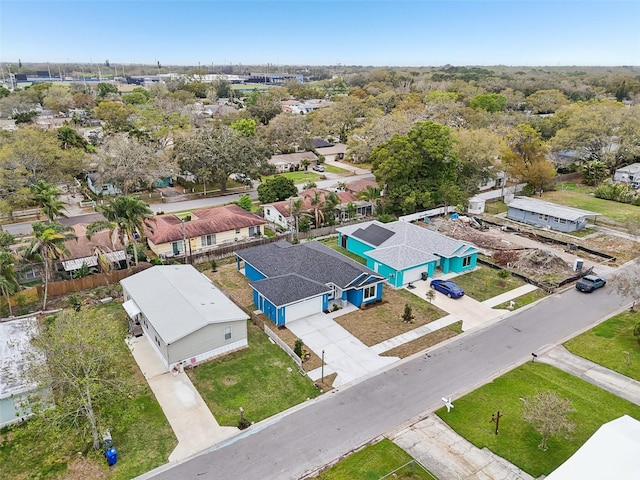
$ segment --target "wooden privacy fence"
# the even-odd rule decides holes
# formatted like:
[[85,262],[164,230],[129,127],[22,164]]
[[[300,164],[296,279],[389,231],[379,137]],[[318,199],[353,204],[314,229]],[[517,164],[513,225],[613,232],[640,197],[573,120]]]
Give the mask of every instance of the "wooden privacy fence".
[[[96,274],[76,279],[66,280],[62,281],[50,282],[48,286],[48,296],[54,296],[63,295],[71,292],[75,292],[94,288],[107,285],[112,285],[127,277],[151,267],[149,263],[140,263],[139,265],[126,270],[120,270],[107,274]],[[44,285],[37,285],[38,296],[42,296],[44,291]]]

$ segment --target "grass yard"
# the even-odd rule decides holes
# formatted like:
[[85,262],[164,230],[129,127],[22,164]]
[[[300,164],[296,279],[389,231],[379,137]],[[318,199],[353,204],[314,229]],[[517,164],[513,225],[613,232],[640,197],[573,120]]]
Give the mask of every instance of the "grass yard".
[[480,302],[484,301],[523,285],[523,281],[510,275],[502,279],[498,274],[499,270],[484,266],[480,267],[470,272],[451,279],[465,291],[465,294]]
[[596,189],[573,183],[564,183],[557,186],[555,191],[544,192],[543,199],[549,201],[577,208],[593,211],[610,218],[618,222],[623,223],[629,219],[633,219],[640,220],[640,207],[632,205],[597,198],[591,194]]
[[[127,364],[130,367],[139,389],[126,404],[119,405],[118,415],[120,423],[111,427],[113,439],[119,455],[117,465],[109,469],[101,452],[89,450],[87,454],[78,457],[77,452],[86,452],[88,447],[72,435],[66,435],[64,443],[57,444],[55,458],[46,456],[46,451],[50,449],[45,446],[52,440],[43,436],[29,437],[28,444],[22,435],[24,429],[30,427],[28,423],[4,429],[0,433],[0,478],[22,479],[33,478],[46,479],[63,478],[70,480],[96,479],[121,480],[130,479],[167,462],[169,455],[178,443],[175,436],[154,396],[123,339],[120,348]],[[126,326],[125,316],[120,301],[91,307],[102,322],[113,321],[121,322],[124,330]]]
[[368,446],[346,458],[314,478],[318,480],[351,480],[355,479],[370,480],[377,480],[389,474],[388,478],[396,480],[437,480],[437,478],[412,459],[412,457],[390,440],[384,439],[379,442]]
[[190,378],[220,425],[236,426],[239,420],[239,406],[244,408],[246,418],[252,422],[257,422],[276,414],[316,396],[320,394],[308,377],[299,373],[297,365],[256,326],[248,321],[248,335],[249,347],[204,364],[188,372]]
[[[568,458],[603,424],[626,414],[640,420],[640,407],[549,365],[529,362],[513,370],[454,402],[455,407],[449,414],[444,407],[435,413],[456,431],[479,448],[485,447],[519,467],[534,477],[549,474]],[[553,391],[564,397],[570,398],[576,411],[570,416],[577,428],[566,438],[551,436],[548,441],[548,451],[542,451],[538,447],[542,437],[530,424],[522,419],[522,406],[521,397],[529,397],[539,391]],[[495,425],[489,420],[498,410],[504,416],[500,419],[500,434],[495,436]]]
[[633,329],[640,321],[640,312],[627,312],[617,315],[565,343],[565,347],[571,352],[631,378],[640,381],[640,345],[637,338],[633,336]]
[[[514,303],[513,308],[515,310],[534,302],[547,296],[547,293],[540,289],[537,289],[533,291],[519,297],[513,299]],[[493,308],[500,309],[506,309],[510,305],[510,301],[508,301]]]
[[337,237],[326,238],[318,241],[322,243],[336,251],[344,255],[361,264],[366,265],[366,260],[359,256],[354,253],[350,252],[337,244]]
[[292,180],[296,184],[303,184],[311,182],[317,182],[320,178],[320,174],[316,173],[312,171],[300,171],[296,172],[292,172],[280,173],[275,175],[267,176],[263,177],[262,182],[264,182],[269,179],[273,178],[277,175],[279,176],[283,176]]
[[440,343],[461,333],[462,333],[462,320],[446,327],[441,328],[421,337],[382,353],[383,356],[387,356],[405,358],[414,354],[422,351],[432,346]]
[[[384,285],[383,302],[336,318],[336,322],[358,338],[367,346],[372,346],[443,317],[446,313],[426,301],[403,289],[396,290]],[[406,302],[411,306],[415,318],[413,323],[409,324],[403,322],[401,318]]]
[[343,168],[338,167],[331,165],[329,165],[325,163],[324,165],[326,173],[330,173],[337,174],[343,176],[350,176],[354,174],[350,171]]

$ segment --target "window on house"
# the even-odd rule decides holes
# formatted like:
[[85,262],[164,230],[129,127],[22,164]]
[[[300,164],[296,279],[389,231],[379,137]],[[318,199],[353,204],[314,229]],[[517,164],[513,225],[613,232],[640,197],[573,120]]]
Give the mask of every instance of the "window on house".
[[568,220],[556,217],[555,219],[555,223],[562,224],[566,224]]
[[240,228],[236,228],[235,231],[236,234],[240,234]]
[[176,242],[172,242],[172,251],[174,255],[180,255],[184,249],[183,243],[182,241],[178,241]]
[[365,301],[376,297],[376,286],[369,286],[371,287],[366,287],[363,292],[363,300]]
[[212,235],[206,235],[201,237],[201,242],[202,246],[211,246],[216,244],[216,239],[215,234],[210,234]]
[[267,209],[266,211],[268,217],[269,215],[270,217],[271,213],[270,209]]
[[226,340],[230,340],[231,338],[232,333],[231,332],[231,326],[226,326],[224,330],[224,339]]
[[249,227],[249,236],[255,236],[256,234],[256,227]]
[[462,266],[465,267],[470,266],[471,264],[471,257],[468,256],[463,258],[463,262]]
[[328,300],[329,299],[335,299],[336,295],[336,286],[333,284],[331,284],[330,287],[331,291],[329,294]]
[[548,215],[544,214],[538,214],[539,218],[540,219],[546,221],[548,220]]

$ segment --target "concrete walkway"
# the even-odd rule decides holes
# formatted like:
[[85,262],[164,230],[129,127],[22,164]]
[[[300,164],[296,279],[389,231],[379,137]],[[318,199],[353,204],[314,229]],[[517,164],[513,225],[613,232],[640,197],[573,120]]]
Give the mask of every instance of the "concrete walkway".
[[388,437],[440,479],[481,480],[532,480],[532,477],[504,459],[496,455],[486,448],[480,450],[455,432],[434,414],[430,414],[424,419],[398,432],[394,433]]
[[[329,315],[321,314],[312,315],[286,324],[287,328],[295,335],[303,340],[305,344],[319,356],[324,353],[325,366],[324,371],[325,376],[334,372],[338,374],[333,383],[334,387],[338,387],[389,365],[397,361],[399,357],[381,357],[336,322]],[[317,380],[322,374],[317,369],[307,374],[312,380]]]
[[239,433],[238,429],[234,427],[220,427],[202,398],[185,373],[173,374],[167,371],[165,367],[145,336],[127,341],[134,357],[159,403],[178,440],[178,444],[169,457],[170,462],[179,461],[195,454],[215,444]]
[[609,391],[614,394],[640,406],[640,382],[627,377],[588,360],[570,353],[564,346],[559,345],[538,356],[537,361],[549,364],[561,369],[590,383]]

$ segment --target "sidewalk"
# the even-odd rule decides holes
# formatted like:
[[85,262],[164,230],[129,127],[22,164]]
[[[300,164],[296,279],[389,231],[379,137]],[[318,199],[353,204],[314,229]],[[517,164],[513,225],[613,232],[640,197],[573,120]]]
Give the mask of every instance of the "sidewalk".
[[590,383],[608,391],[635,404],[640,405],[640,382],[636,381],[588,360],[571,353],[563,346],[559,345],[541,355],[538,356],[537,361],[549,364],[561,369]]
[[182,460],[203,450],[240,432],[236,427],[221,427],[211,413],[201,396],[194,387],[186,373],[182,372],[176,375],[168,372],[146,338],[142,336],[128,342],[133,355],[163,411],[178,440],[178,444],[169,457],[170,462]]
[[473,480],[483,479],[502,480],[534,480],[531,476],[506,460],[496,455],[486,448],[479,449],[459,435],[434,414],[429,414],[426,418],[397,433],[390,435],[390,439],[440,479],[450,479]]

